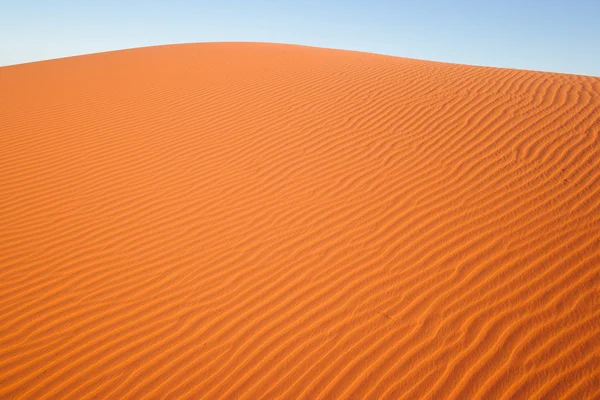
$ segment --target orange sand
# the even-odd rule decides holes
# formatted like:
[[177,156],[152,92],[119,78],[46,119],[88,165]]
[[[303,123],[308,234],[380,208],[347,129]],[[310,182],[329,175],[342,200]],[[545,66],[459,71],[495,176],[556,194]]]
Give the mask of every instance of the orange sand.
[[0,68],[0,398],[101,398],[284,399],[347,398],[392,399],[600,398],[600,78],[446,64],[353,52],[285,45],[220,43],[154,47],[90,55]]

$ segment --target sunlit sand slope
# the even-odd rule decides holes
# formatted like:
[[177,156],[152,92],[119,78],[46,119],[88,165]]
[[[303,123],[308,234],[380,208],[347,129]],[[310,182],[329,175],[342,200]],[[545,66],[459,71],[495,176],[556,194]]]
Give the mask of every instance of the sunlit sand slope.
[[0,68],[0,398],[233,399],[389,398],[393,399],[600,398],[600,78],[445,64],[360,53],[285,45],[224,43],[166,46],[113,52]]

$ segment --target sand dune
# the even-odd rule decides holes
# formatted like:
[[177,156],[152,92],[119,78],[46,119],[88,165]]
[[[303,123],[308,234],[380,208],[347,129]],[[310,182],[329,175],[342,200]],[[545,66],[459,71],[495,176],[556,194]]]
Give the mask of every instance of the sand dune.
[[283,399],[348,398],[393,399],[600,398],[600,78],[437,63],[362,53],[286,45],[218,43],[153,47],[90,55],[0,68],[0,398],[157,398]]

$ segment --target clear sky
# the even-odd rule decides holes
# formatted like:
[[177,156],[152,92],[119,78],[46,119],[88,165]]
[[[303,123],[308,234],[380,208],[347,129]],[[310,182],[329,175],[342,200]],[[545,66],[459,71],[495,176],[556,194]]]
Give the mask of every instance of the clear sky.
[[600,0],[312,0],[161,0],[0,0],[0,66],[66,56],[150,45],[195,42],[230,41],[259,41],[289,43],[357,50],[416,58],[470,64],[561,72],[600,76]]

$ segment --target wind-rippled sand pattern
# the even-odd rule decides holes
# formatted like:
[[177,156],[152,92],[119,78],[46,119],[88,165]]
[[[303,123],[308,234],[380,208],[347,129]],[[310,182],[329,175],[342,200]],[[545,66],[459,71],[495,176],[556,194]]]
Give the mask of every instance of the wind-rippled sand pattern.
[[290,45],[217,43],[154,47],[83,56],[0,68],[0,398],[239,399],[389,398],[393,399],[600,398],[600,78],[456,65]]

